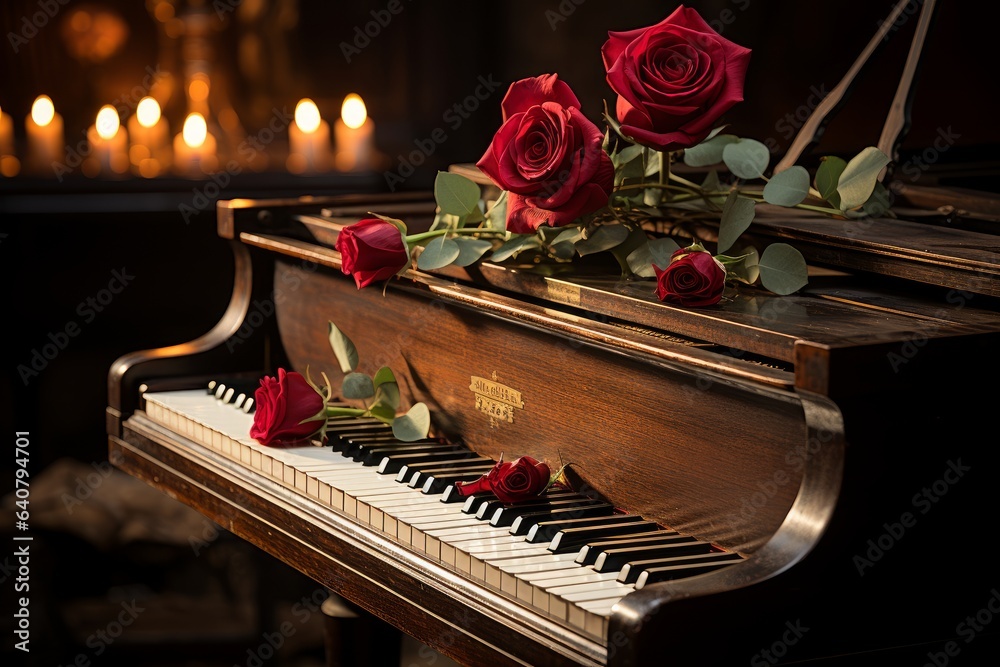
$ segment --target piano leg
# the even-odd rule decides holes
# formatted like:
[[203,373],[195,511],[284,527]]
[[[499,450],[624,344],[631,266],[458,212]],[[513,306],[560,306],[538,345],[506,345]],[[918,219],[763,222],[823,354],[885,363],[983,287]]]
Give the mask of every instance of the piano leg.
[[324,618],[324,636],[327,667],[352,667],[356,665],[363,665],[395,667],[401,663],[402,636],[399,631],[386,623],[331,592],[321,607]]

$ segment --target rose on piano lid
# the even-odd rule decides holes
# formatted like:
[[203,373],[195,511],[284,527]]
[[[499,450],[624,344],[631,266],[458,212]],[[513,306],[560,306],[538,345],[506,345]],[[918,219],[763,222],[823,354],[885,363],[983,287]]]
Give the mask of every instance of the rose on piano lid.
[[376,281],[390,278],[409,264],[409,251],[398,227],[390,222],[377,218],[367,218],[343,229],[338,236],[335,247],[342,255],[342,270],[345,274],[352,275],[359,289]]
[[550,467],[545,463],[540,462],[529,456],[523,456],[510,462],[504,462],[502,453],[498,461],[490,471],[472,482],[455,482],[455,488],[462,497],[490,491],[502,502],[513,502],[537,496],[549,486],[551,479]]

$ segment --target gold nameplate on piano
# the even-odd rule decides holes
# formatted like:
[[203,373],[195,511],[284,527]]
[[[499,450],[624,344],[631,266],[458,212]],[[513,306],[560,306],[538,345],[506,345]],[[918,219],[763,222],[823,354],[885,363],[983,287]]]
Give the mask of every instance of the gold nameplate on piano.
[[476,409],[489,416],[491,421],[491,426],[496,426],[500,421],[513,422],[514,409],[524,409],[524,403],[520,392],[496,381],[497,374],[494,372],[491,379],[474,376],[471,377],[470,390],[474,392]]

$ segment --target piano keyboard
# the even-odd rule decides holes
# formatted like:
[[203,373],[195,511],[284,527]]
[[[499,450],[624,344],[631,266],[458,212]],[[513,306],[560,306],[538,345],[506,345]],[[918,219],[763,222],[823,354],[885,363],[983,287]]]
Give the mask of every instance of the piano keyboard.
[[606,645],[607,621],[613,607],[623,596],[650,583],[701,574],[742,561],[742,556],[618,510],[604,502],[566,489],[552,488],[540,498],[505,505],[490,493],[463,498],[455,492],[454,481],[472,481],[490,469],[495,462],[464,447],[432,438],[406,443],[393,439],[390,427],[371,419],[343,419],[330,424],[327,446],[265,447],[249,437],[253,414],[250,391],[213,385],[210,389],[144,393],[147,414],[152,420],[313,500],[477,583]]

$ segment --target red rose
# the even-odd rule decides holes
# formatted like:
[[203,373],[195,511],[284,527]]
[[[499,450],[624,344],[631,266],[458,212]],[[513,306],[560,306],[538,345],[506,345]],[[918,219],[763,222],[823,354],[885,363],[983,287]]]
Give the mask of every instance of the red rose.
[[489,472],[473,482],[468,483],[456,482],[455,486],[461,497],[483,492],[491,492],[502,502],[512,502],[536,496],[546,487],[550,478],[550,470],[547,464],[538,461],[528,456],[523,456],[511,462],[504,462],[502,457]]
[[324,398],[297,372],[287,372],[279,367],[277,377],[264,377],[255,393],[255,405],[254,422],[249,435],[263,445],[280,445],[302,441],[319,431],[324,424],[326,417],[318,416],[325,404]]
[[519,80],[511,85],[502,102],[503,121],[490,146],[476,165],[499,187],[508,192],[506,229],[514,233],[533,234],[542,224],[556,227],[569,224],[581,216],[599,210],[608,204],[614,181],[613,165],[602,147],[603,133],[581,113],[579,101],[568,85],[554,74]]
[[696,11],[681,5],[667,18],[654,26],[625,32],[609,32],[609,38],[601,49],[609,86],[618,94],[617,115],[623,134],[640,144],[662,151],[670,151],[694,146],[705,138],[722,115],[743,98],[743,85],[751,51],[721,37]]
[[353,276],[359,289],[379,280],[390,278],[409,263],[409,252],[405,241],[399,229],[393,224],[377,218],[368,218],[341,229],[334,248],[342,254],[342,270],[345,274]]
[[683,306],[703,306],[714,305],[720,301],[725,286],[726,270],[708,251],[680,249],[673,253],[669,264],[664,271],[653,265],[657,280],[656,296],[662,301]]

